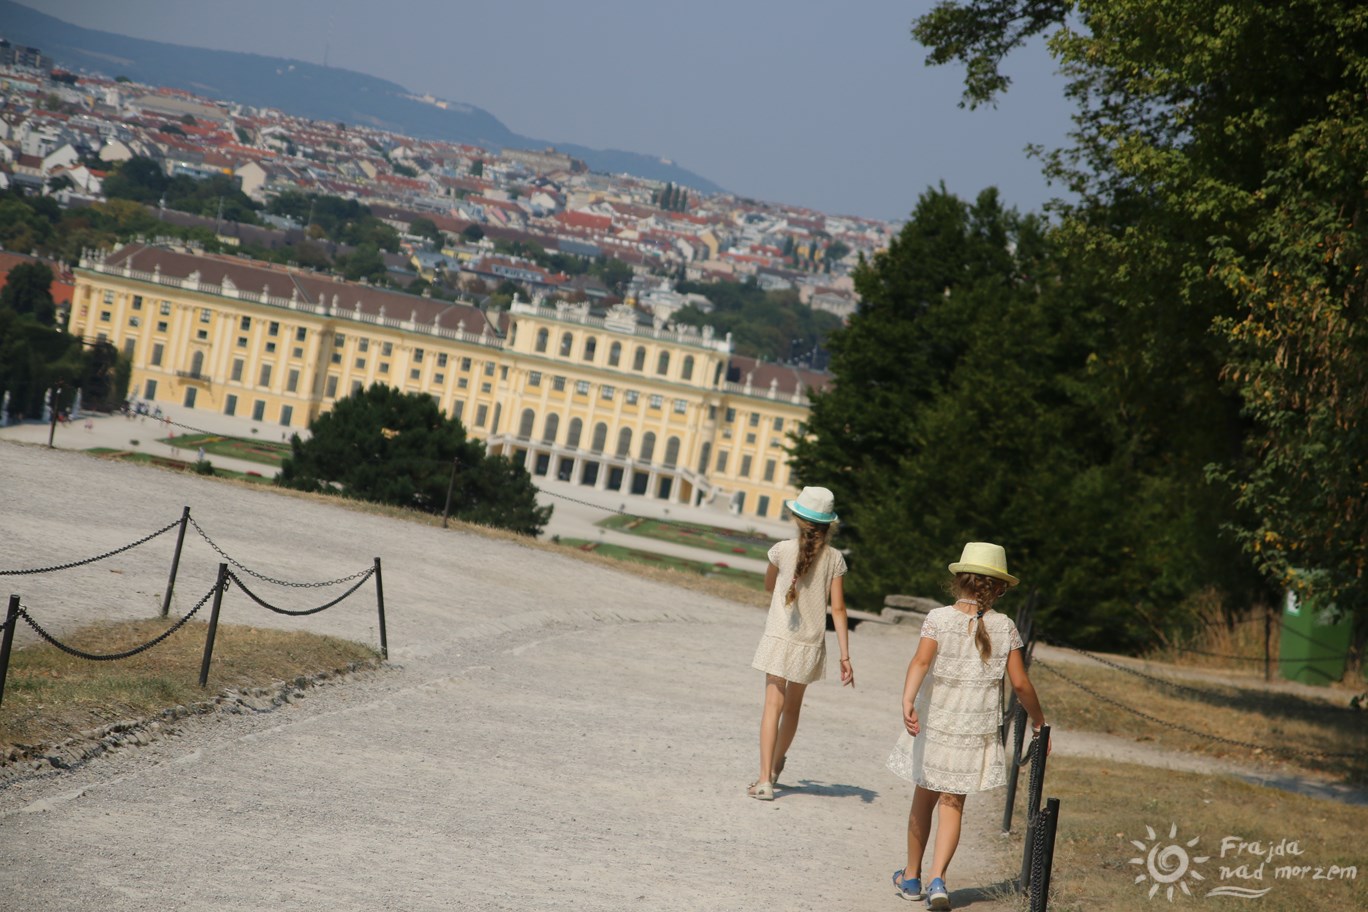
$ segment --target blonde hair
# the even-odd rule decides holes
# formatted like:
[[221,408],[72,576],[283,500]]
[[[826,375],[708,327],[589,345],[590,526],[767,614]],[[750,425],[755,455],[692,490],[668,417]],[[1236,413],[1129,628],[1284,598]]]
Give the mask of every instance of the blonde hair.
[[797,562],[793,577],[785,597],[785,605],[796,601],[798,582],[807,575],[818,558],[823,552],[831,536],[832,524],[819,524],[795,516],[794,518],[799,530]]
[[992,648],[991,640],[982,621],[983,614],[990,610],[1006,590],[1007,586],[1004,581],[977,573],[960,572],[955,574],[950,586],[952,594],[957,598],[973,599],[979,608],[976,616],[969,621],[970,628],[974,633],[975,639],[982,661],[987,662],[991,656]]

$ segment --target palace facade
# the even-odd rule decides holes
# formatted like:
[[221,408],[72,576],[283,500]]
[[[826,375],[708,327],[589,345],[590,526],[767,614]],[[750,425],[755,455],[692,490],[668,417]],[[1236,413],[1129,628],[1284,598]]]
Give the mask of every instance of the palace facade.
[[405,294],[289,267],[157,246],[131,245],[80,261],[68,327],[74,335],[111,342],[131,360],[133,396],[168,407],[211,411],[301,430],[340,398],[377,382],[431,397],[492,451],[523,460],[531,474],[680,503],[725,503],[734,514],[772,518],[785,516],[783,502],[795,495],[785,452],[789,436],[804,433],[809,391],[824,386],[829,376],[733,355],[730,337],[718,337],[710,328],[672,327],[621,304],[596,314],[588,304],[514,302],[509,312],[487,314],[474,306]]

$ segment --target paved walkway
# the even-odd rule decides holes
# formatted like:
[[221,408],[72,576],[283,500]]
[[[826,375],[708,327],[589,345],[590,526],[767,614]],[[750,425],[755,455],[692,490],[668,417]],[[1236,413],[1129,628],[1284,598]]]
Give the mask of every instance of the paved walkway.
[[[0,477],[6,533],[0,540],[0,568],[38,567],[107,552],[177,519],[183,505],[231,557],[269,576],[298,581],[339,578],[383,556],[391,668],[346,686],[318,688],[274,712],[182,721],[171,734],[66,771],[38,771],[0,788],[0,891],[6,906],[31,912],[260,909],[283,910],[684,910],[904,908],[888,886],[889,872],[900,866],[910,786],[882,769],[900,724],[897,695],[914,640],[909,629],[864,623],[851,636],[858,686],[813,685],[780,799],[762,804],[742,794],[754,771],[762,683],[748,663],[763,626],[762,609],[681,590],[559,553],[183,474],[0,440]],[[157,612],[173,542],[168,537],[67,572],[8,578],[30,612],[58,632],[98,618],[148,617]],[[1001,816],[1001,793],[974,802],[953,885],[958,908],[1003,912],[1013,907],[981,892],[1009,877],[1017,862],[993,831]],[[234,591],[223,601],[224,622],[306,629],[377,643],[374,600],[365,592],[320,615],[295,619],[267,613]],[[185,612],[210,586],[219,556],[193,535],[186,539],[173,613]],[[277,596],[287,608],[311,607],[323,593],[292,589]]]

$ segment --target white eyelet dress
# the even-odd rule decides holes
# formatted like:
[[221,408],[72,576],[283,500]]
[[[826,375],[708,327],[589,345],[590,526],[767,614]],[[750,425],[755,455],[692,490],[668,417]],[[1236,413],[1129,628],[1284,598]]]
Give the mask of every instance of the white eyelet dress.
[[903,730],[886,764],[894,774],[929,789],[958,795],[1000,787],[1006,783],[1004,751],[999,736],[1002,708],[1001,687],[1009,652],[1023,645],[1012,618],[990,610],[982,619],[992,644],[990,659],[982,661],[971,627],[974,618],[949,605],[932,610],[922,624],[921,636],[936,640],[938,653],[914,703],[922,727],[917,738]]
[[828,546],[798,584],[796,601],[785,605],[785,598],[797,566],[798,543],[796,539],[777,543],[768,552],[769,559],[779,570],[764,633],[753,658],[752,667],[795,683],[806,684],[822,679],[825,674],[825,640],[828,597],[832,580],[846,573],[847,567],[841,553]]

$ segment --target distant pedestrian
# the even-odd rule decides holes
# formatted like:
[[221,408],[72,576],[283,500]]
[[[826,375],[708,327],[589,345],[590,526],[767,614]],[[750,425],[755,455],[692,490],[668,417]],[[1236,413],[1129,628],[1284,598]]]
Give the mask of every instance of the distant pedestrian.
[[[948,566],[955,603],[932,610],[923,622],[918,646],[907,671],[903,696],[903,731],[887,762],[889,770],[916,784],[908,819],[906,867],[893,873],[893,884],[901,897],[912,900],[927,899],[930,910],[951,909],[944,877],[959,841],[965,795],[1005,785],[1006,777],[1004,751],[998,732],[1002,719],[1002,680],[1005,674],[1038,733],[1045,722],[1040,703],[1025,669],[1023,643],[1012,619],[993,610],[997,600],[1019,580],[1008,572],[1004,548],[993,543],[971,542],[964,546],[960,560]],[[938,807],[939,813],[929,884],[923,892],[921,878],[923,857],[930,833],[932,813]]]
[[205,450],[203,446],[200,446],[197,451],[197,461],[202,463],[205,459]]
[[796,500],[785,503],[797,523],[799,537],[777,543],[769,550],[765,589],[772,594],[765,632],[753,658],[753,667],[766,673],[765,694],[760,729],[760,762],[758,779],[747,788],[748,796],[771,801],[795,734],[807,685],[824,677],[826,660],[826,619],[829,604],[840,652],[840,678],[843,685],[855,685],[849,654],[847,613],[843,594],[844,558],[828,544],[838,517],[834,510],[834,496],[827,488],[805,487]]

